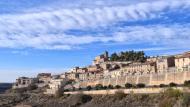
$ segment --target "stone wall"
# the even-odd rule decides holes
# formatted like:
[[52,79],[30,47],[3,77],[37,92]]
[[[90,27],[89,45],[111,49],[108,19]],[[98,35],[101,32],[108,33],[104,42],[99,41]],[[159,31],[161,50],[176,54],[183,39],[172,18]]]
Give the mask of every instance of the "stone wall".
[[99,80],[93,81],[89,81],[81,82],[79,83],[81,87],[85,87],[89,85],[91,86],[95,86],[97,84],[102,84],[104,86],[112,85],[114,86],[119,85],[124,87],[125,85],[125,83],[135,84],[142,83],[147,85],[148,86],[158,85],[162,84],[166,84],[166,85],[171,83],[172,82],[179,84],[183,84],[185,80],[190,80],[190,71],[184,71],[182,72],[174,72],[158,74],[150,74],[134,76],[125,76],[113,78]]
[[[119,89],[103,90],[99,90],[85,91],[81,91],[67,92],[63,93],[66,94],[87,94],[91,95],[95,94],[93,95],[104,94],[114,94],[119,91],[121,91],[125,93],[126,94],[134,93],[137,94],[153,94],[162,92],[168,88],[141,88],[139,89]],[[182,91],[185,92],[189,92],[190,90],[186,88],[180,87],[178,87],[174,88]]]

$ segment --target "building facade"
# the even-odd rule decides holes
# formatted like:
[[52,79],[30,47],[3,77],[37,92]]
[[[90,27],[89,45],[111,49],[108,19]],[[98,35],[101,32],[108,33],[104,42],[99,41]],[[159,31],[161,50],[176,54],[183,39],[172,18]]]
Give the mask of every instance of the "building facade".
[[176,70],[179,71],[186,71],[190,70],[190,52],[188,52],[178,55],[176,55],[175,62]]
[[156,63],[154,62],[146,62],[144,63],[132,63],[127,66],[123,67],[121,70],[121,74],[124,75],[138,75],[149,74],[157,72],[156,71]]
[[33,84],[34,84],[38,83],[38,79],[36,78],[20,77],[17,79],[16,78],[16,82],[14,84],[12,88],[14,89],[21,88],[26,88]]
[[95,58],[93,61],[93,65],[100,64],[105,62],[109,60],[108,52],[106,51],[105,53],[96,57]]
[[175,57],[173,56],[161,56],[163,57],[159,57],[156,62],[157,69],[157,73],[161,73],[168,72],[170,68],[175,67]]
[[63,88],[65,84],[66,80],[64,79],[52,79],[49,84],[49,88],[46,90],[45,94],[56,94],[56,93],[58,90]]

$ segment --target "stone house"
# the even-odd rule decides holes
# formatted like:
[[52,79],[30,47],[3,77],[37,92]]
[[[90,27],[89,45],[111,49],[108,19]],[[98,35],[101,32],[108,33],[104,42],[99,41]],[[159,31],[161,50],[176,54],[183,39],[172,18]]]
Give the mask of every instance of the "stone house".
[[38,87],[43,87],[48,85],[51,79],[52,78],[51,73],[39,73],[37,76],[37,77],[39,81],[38,83]]
[[45,94],[56,94],[56,93],[59,89],[63,88],[66,82],[66,79],[51,79],[50,84],[49,82],[49,87],[46,91]]
[[176,55],[175,60],[175,66],[177,71],[186,71],[190,70],[190,52],[185,52],[185,53],[178,55]]
[[95,65],[91,65],[87,67],[85,68],[87,68],[87,72],[99,72],[104,70],[99,66],[101,65],[97,64]]
[[156,62],[157,70],[158,73],[161,73],[168,72],[171,67],[175,67],[175,57],[173,56],[161,56],[163,57],[159,57]]
[[80,73],[79,76],[79,80],[84,81],[82,80],[87,80],[89,76],[89,73]]
[[86,68],[79,68],[78,70],[77,68],[77,73],[85,73],[89,70]]
[[119,76],[121,76],[121,69],[117,69],[113,70],[108,70],[104,71],[104,78],[115,78]]
[[96,57],[95,58],[93,61],[93,65],[100,64],[105,62],[109,60],[108,52],[106,51],[105,53]]
[[70,73],[66,73],[66,78],[70,79],[71,80],[78,80],[79,78],[79,73],[74,73],[70,72],[72,73],[68,72]]
[[149,74],[157,72],[156,71],[156,63],[154,62],[147,62],[143,63],[135,63],[129,64],[129,65],[122,68],[121,67],[121,71],[120,75],[138,75]]
[[37,76],[37,77],[39,80],[39,82],[48,83],[49,83],[49,82],[51,79],[52,78],[51,73],[39,73]]
[[12,88],[14,89],[21,88],[26,88],[33,84],[34,84],[38,83],[38,79],[36,78],[20,77],[17,79],[16,78],[16,82],[14,84]]

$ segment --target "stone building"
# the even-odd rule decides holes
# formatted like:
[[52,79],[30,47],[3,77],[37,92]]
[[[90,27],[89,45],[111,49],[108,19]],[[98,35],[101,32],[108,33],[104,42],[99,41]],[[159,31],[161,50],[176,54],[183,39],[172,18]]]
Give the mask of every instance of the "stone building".
[[122,68],[121,69],[121,75],[138,75],[149,74],[157,72],[156,71],[156,63],[154,62],[146,62],[144,63],[132,63],[127,66],[126,66]]
[[179,71],[186,71],[190,70],[190,52],[185,52],[185,53],[178,55],[176,55],[175,60],[175,66],[178,72]]
[[26,88],[33,84],[34,84],[38,83],[38,79],[36,78],[20,77],[17,79],[16,80],[16,81],[13,86],[12,88],[14,89],[19,88]]
[[85,68],[87,68],[87,72],[99,72],[104,70],[99,66],[101,65],[97,64],[95,65],[91,65],[87,67]]
[[149,56],[151,57],[147,58],[147,62],[156,62],[158,60],[159,56]]
[[85,73],[89,70],[88,69],[84,67],[85,68],[81,68],[77,69],[77,73]]
[[39,79],[38,86],[39,87],[43,87],[49,84],[49,83],[51,79],[52,78],[51,73],[40,73],[37,75],[38,81]]
[[158,73],[168,72],[170,69],[170,68],[175,67],[175,57],[173,56],[162,56],[158,58],[156,62],[157,70]]
[[121,76],[121,69],[117,69],[113,70],[108,70],[104,71],[104,78],[115,78],[119,76]]
[[49,84],[49,88],[46,90],[45,94],[56,94],[56,93],[58,90],[63,88],[66,82],[66,79],[51,79],[50,83]]
[[105,62],[109,60],[108,52],[106,51],[105,53],[96,57],[95,58],[93,62],[93,65],[100,64]]
[[66,73],[66,75],[67,79],[74,80],[80,79],[79,78],[79,73]]

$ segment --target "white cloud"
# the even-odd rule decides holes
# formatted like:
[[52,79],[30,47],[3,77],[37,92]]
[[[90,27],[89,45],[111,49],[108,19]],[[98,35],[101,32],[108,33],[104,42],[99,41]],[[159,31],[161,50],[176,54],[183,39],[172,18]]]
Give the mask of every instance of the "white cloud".
[[[161,26],[159,27],[155,26],[155,28],[147,27],[135,27],[127,28],[126,31],[115,32],[115,34],[111,35],[105,35],[103,34],[95,36],[87,35],[80,36],[70,35],[65,34],[64,31],[71,29],[78,29],[95,28],[101,26],[107,26],[122,20],[127,21],[132,21],[149,19],[161,16],[159,15],[165,10],[184,8],[190,7],[190,0],[158,0],[160,1],[136,3],[138,4],[124,5],[100,6],[89,8],[91,7],[69,8],[61,8],[57,10],[33,12],[13,14],[5,14],[0,15],[0,47],[9,48],[24,48],[47,49],[59,49],[66,50],[74,48],[79,45],[88,44],[96,42],[103,42],[103,43],[112,41],[115,42],[121,42],[128,41],[126,42],[140,41],[144,40],[148,42],[159,42],[163,36],[164,39],[171,38],[180,32],[180,35],[187,36],[182,30],[189,33],[187,30],[189,26],[180,30],[170,26],[170,27]],[[180,40],[175,39],[176,43],[180,43]],[[155,37],[160,35],[161,38]],[[98,4],[102,4],[101,0]],[[55,31],[57,33],[51,33]],[[181,38],[180,36],[176,38]]]

